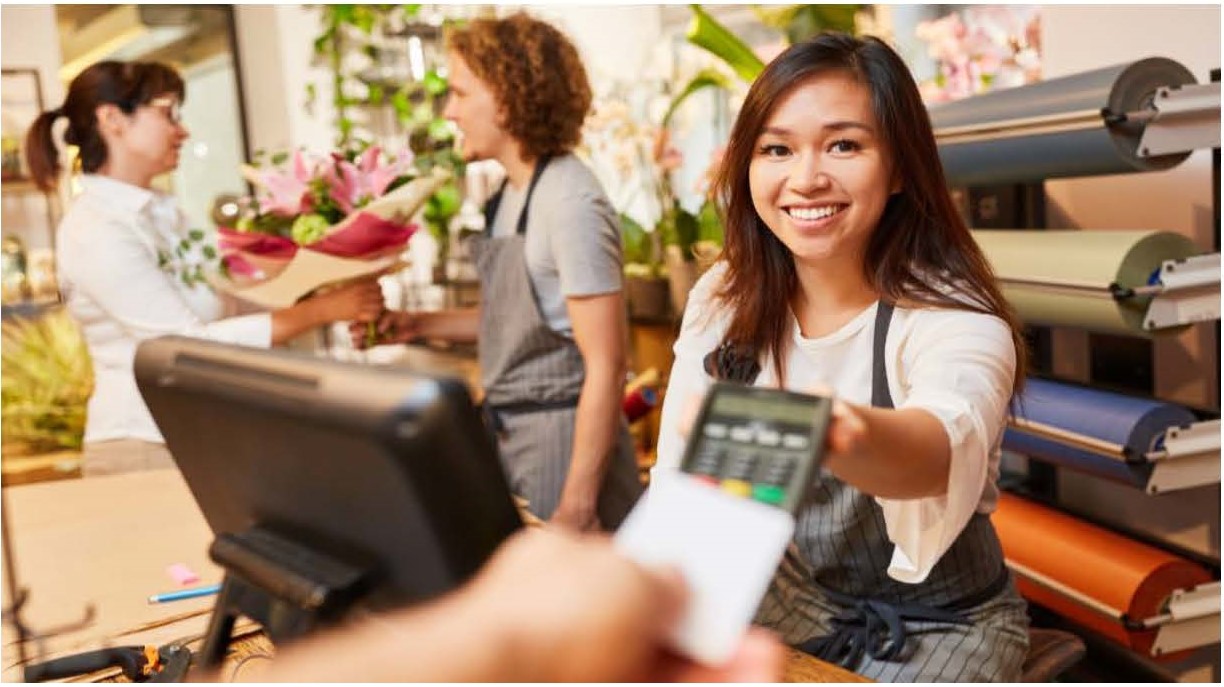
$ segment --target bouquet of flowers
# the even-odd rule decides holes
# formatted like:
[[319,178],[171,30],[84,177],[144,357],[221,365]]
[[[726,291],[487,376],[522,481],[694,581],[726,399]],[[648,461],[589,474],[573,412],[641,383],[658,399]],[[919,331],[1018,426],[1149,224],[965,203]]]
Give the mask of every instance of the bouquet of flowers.
[[1040,41],[1040,14],[1038,6],[1014,5],[968,7],[935,20],[920,22],[915,31],[917,37],[928,45],[928,55],[935,61],[938,71],[934,78],[918,84],[927,104],[947,102],[1003,88],[1019,86],[1040,80],[1041,66]]
[[372,146],[359,153],[336,153],[320,158],[296,151],[289,169],[243,167],[243,175],[258,189],[254,198],[246,199],[234,227],[219,228],[220,269],[216,287],[269,309],[286,307],[322,286],[393,269],[417,227],[408,221],[450,175],[439,168],[431,174],[417,176],[410,151],[387,157],[379,147]]

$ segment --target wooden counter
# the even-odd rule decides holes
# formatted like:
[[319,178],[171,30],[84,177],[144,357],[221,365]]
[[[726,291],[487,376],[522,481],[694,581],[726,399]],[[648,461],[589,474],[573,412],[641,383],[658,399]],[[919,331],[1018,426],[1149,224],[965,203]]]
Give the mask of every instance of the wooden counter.
[[[11,537],[18,585],[29,591],[29,601],[21,614],[26,624],[38,632],[80,621],[91,604],[95,610],[92,622],[42,642],[43,658],[121,644],[159,644],[203,636],[214,597],[154,605],[146,604],[148,595],[176,588],[164,569],[174,563],[184,563],[199,575],[201,585],[221,581],[222,571],[209,560],[206,551],[212,535],[178,471],[164,470],[9,487],[3,490],[6,527]],[[863,678],[797,652],[790,652],[784,679],[799,682],[857,682]],[[240,641],[224,675],[228,677],[240,668],[245,679],[258,679],[244,672],[266,661],[237,662],[269,653],[270,647],[260,635]],[[6,626],[3,651],[4,680],[20,680],[16,635]],[[113,671],[94,675],[94,680],[113,677]],[[27,655],[39,651],[35,642],[28,643]]]

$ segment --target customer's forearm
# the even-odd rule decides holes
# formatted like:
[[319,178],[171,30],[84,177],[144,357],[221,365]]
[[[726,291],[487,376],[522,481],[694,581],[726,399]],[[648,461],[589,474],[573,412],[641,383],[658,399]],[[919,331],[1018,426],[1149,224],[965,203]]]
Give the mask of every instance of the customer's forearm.
[[500,625],[474,605],[467,590],[461,590],[426,606],[397,611],[362,620],[352,627],[339,628],[291,645],[274,658],[270,673],[259,674],[260,681],[293,682],[484,682],[529,678],[517,674],[515,657],[507,654],[511,645]]
[[272,312],[271,343],[275,345],[283,344],[303,333],[328,322],[323,306],[315,299],[306,299],[290,307]]
[[473,343],[477,341],[479,329],[480,307],[455,309],[424,313],[420,313],[420,336],[427,339],[438,339],[460,343]]

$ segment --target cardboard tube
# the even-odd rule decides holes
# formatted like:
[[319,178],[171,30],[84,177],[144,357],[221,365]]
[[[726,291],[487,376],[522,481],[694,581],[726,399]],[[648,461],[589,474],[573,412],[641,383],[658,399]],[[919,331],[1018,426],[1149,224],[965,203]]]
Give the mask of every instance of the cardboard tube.
[[1143,325],[1150,296],[1115,300],[1109,290],[1112,283],[1129,288],[1144,286],[1165,260],[1184,258],[1201,252],[1189,238],[1169,232],[1149,231],[976,230],[971,233],[989,261],[1008,301],[1027,324],[1082,328],[1097,332],[1132,336],[1151,334]]
[[[1172,592],[1212,581],[1209,572],[1195,563],[1013,495],[1002,494],[992,520],[1000,538],[1007,561],[1034,572],[1092,600],[1097,605],[1114,609],[1131,619],[1141,621],[1159,615]],[[1122,621],[1087,603],[1033,581],[1017,570],[1017,587],[1029,601],[1046,607],[1139,653],[1149,656],[1157,629],[1129,630]]]

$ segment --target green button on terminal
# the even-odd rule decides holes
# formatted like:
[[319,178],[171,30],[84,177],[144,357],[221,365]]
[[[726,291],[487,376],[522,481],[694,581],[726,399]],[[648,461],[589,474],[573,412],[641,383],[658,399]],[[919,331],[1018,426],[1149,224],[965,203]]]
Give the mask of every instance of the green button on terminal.
[[781,504],[785,498],[785,492],[783,488],[775,485],[759,484],[754,485],[752,494],[754,499],[768,504],[775,505]]

